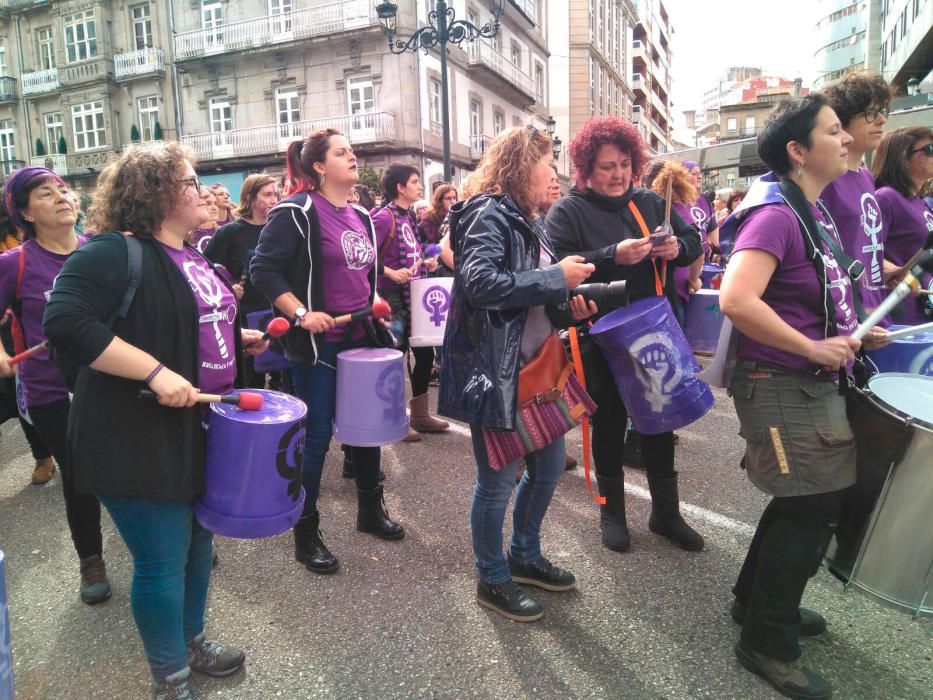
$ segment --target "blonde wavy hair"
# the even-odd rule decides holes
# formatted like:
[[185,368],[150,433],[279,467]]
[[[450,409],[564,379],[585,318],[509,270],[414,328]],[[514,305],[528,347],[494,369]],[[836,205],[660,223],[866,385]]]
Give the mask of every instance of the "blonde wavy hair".
[[164,220],[182,201],[184,188],[180,182],[187,162],[194,166],[196,158],[192,150],[176,142],[152,142],[128,147],[116,161],[106,166],[100,176],[92,204],[88,212],[89,227],[98,232],[117,231],[129,231],[138,236],[154,236]]
[[531,126],[510,128],[499,134],[487,148],[474,173],[468,178],[463,187],[464,198],[468,198],[480,193],[493,194],[508,194],[515,202],[521,211],[528,216],[534,216],[538,207],[538,202],[534,201],[531,189],[531,177],[533,168],[542,158],[552,153],[552,141],[548,135]]
[[664,198],[669,182],[672,182],[672,203],[691,204],[698,198],[698,191],[690,176],[689,172],[679,163],[667,161],[660,168],[651,183],[651,189]]

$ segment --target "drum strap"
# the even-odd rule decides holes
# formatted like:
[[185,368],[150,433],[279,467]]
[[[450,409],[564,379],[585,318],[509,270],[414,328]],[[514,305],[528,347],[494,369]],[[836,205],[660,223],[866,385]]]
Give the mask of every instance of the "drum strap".
[[[654,274],[655,282],[656,296],[663,296],[663,289],[664,283],[661,278],[666,278],[666,272],[667,260],[661,261],[661,270],[660,275],[658,270],[657,261],[651,261]],[[641,214],[633,200],[629,200],[628,207],[639,226],[645,238],[650,238],[650,232]]]
[[[591,458],[589,428],[589,418],[585,416],[581,424],[582,434],[582,444],[585,479],[588,491],[595,502],[601,505],[606,504],[606,498],[595,494],[592,488],[591,475]],[[571,325],[568,330],[573,363],[577,377],[584,390],[586,389],[585,375],[579,345],[577,330],[575,326]]]

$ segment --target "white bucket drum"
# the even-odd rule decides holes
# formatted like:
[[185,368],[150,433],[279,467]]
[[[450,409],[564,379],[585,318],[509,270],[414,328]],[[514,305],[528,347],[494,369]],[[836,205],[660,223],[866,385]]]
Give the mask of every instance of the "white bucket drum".
[[411,332],[409,342],[410,347],[430,347],[442,345],[451,301],[451,294],[454,277],[433,277],[413,280],[410,284],[410,302]]

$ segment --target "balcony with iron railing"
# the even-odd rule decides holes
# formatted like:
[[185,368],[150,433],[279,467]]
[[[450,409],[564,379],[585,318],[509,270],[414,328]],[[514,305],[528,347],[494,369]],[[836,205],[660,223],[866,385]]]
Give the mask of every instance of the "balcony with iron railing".
[[282,154],[291,142],[305,137],[309,132],[328,127],[334,127],[343,133],[355,148],[368,145],[395,141],[395,114],[378,111],[362,114],[349,115],[238,129],[181,136],[181,142],[192,148],[200,161],[208,161],[255,156]]
[[60,176],[64,176],[68,175],[68,169],[67,156],[64,154],[47,154],[49,155],[37,156],[32,157],[30,163],[34,167],[43,167],[52,170]]
[[487,87],[495,90],[504,86],[510,88],[511,93],[508,97],[526,102],[523,106],[528,106],[535,103],[536,97],[536,92],[533,78],[516,65],[507,57],[485,40],[479,39],[470,44],[467,51],[468,55],[468,66],[478,81],[487,83]]
[[114,70],[116,80],[130,80],[136,77],[143,77],[164,74],[165,70],[164,53],[162,49],[156,48],[147,48],[136,51],[114,55]]
[[0,102],[5,102],[15,100],[17,99],[17,91],[16,86],[18,81],[14,78],[7,76],[2,76],[0,79]]
[[470,136],[470,156],[472,160],[477,161],[481,159],[489,145],[492,141],[494,137],[482,134],[475,134]]
[[60,89],[59,69],[54,67],[45,70],[23,73],[21,77],[22,83],[22,95],[39,94]]
[[343,0],[334,3],[272,15],[180,33],[174,36],[174,50],[176,60],[181,61],[219,54],[271,47],[281,44],[379,25],[374,3],[369,0]]

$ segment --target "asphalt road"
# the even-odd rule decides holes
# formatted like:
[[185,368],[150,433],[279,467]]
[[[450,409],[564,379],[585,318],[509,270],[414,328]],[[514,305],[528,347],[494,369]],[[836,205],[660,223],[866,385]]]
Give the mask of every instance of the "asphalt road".
[[[629,521],[634,549],[623,555],[600,546],[597,508],[586,493],[581,469],[564,475],[543,527],[544,553],[577,575],[579,589],[569,593],[534,592],[546,607],[545,617],[536,624],[515,624],[477,606],[468,521],[474,463],[463,426],[416,444],[400,444],[383,452],[390,513],[406,526],[407,536],[401,543],[388,543],[356,532],[354,484],[339,477],[338,449],[330,453],[320,501],[326,542],[341,561],[341,573],[331,577],[314,576],[293,560],[291,534],[255,541],[217,538],[221,562],[210,588],[208,636],[242,646],[248,654],[245,671],[227,679],[194,681],[200,698],[582,698],[759,699],[780,697],[738,665],[732,650],[739,630],[729,619],[730,589],[765,501],[737,467],[741,446],[731,402],[718,392],[716,405],[706,417],[680,432],[677,459],[686,516],[707,539],[706,552],[685,553],[647,531],[649,505],[643,473],[627,469]],[[39,488],[28,484],[33,461],[16,424],[4,425],[0,457],[0,546],[6,553],[17,698],[146,698],[150,679],[128,604],[132,562],[108,518],[105,522],[105,552],[114,592],[112,600],[93,608],[79,602],[77,563],[65,522],[59,479]],[[804,604],[825,613],[831,627],[825,636],[804,641],[805,659],[833,682],[837,698],[914,700],[933,697],[933,623],[883,606],[859,592],[847,591],[823,570],[808,587]],[[569,435],[570,452],[580,458],[579,433]]]

